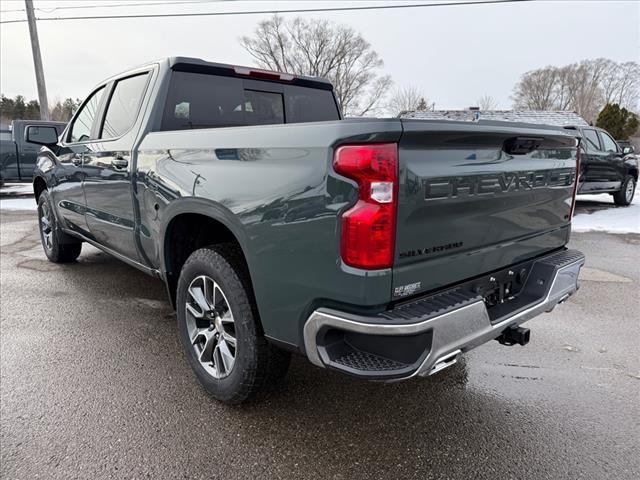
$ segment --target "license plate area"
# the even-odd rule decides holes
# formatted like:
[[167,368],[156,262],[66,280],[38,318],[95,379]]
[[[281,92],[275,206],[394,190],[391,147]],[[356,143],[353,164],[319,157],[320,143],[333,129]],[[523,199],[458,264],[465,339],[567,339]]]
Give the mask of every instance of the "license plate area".
[[[531,273],[534,261],[531,261],[481,277],[472,282],[471,287],[472,291],[482,297],[491,321],[495,321],[504,316],[505,312],[509,311],[516,307],[524,299],[520,297],[526,296],[524,290],[528,279]],[[532,301],[529,297],[527,300]]]

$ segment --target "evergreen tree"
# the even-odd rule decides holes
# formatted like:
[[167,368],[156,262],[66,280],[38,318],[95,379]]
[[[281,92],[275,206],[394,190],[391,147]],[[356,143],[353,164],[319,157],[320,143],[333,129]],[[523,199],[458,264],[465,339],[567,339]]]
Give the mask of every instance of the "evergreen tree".
[[597,118],[596,125],[610,133],[616,140],[626,140],[635,133],[637,132],[640,125],[637,115],[621,107],[617,104],[606,104],[600,113]]
[[41,118],[39,103],[37,100],[31,100],[26,104],[24,116],[21,118],[29,120],[40,120]]
[[24,96],[20,95],[17,95],[14,100],[14,106],[11,119],[21,119],[25,118],[26,110],[26,105]]
[[3,95],[0,95],[0,115],[3,119],[7,119],[9,120],[13,118],[13,114],[15,106],[14,100]]

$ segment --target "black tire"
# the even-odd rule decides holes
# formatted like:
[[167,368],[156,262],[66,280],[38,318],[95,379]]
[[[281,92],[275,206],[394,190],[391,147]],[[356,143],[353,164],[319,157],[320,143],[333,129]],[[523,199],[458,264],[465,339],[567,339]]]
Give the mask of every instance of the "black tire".
[[54,213],[52,209],[52,205],[49,193],[45,190],[40,195],[38,199],[38,219],[40,236],[44,251],[48,259],[54,263],[69,263],[75,261],[81,253],[82,243],[81,241],[62,232],[59,227]]
[[636,185],[635,179],[632,175],[628,175],[623,182],[619,191],[613,194],[614,202],[617,206],[628,206],[632,203],[635,191]]
[[[260,325],[247,269],[238,247],[232,244],[221,244],[196,250],[189,256],[182,269],[177,288],[177,321],[181,339],[187,358],[199,381],[208,393],[218,400],[228,404],[239,404],[255,397],[264,387],[281,379],[286,375],[290,361],[290,354],[268,343]],[[225,307],[213,306],[213,316],[218,308],[231,312],[233,329],[236,344],[232,347],[235,355],[232,368],[221,378],[215,377],[221,373],[215,370],[215,345],[212,351],[212,358],[203,362],[200,358],[205,348],[200,349],[200,356],[196,351],[192,338],[195,317],[191,316],[187,311],[187,302],[193,305],[193,298],[188,289],[200,278],[206,278],[214,282],[215,287],[223,294]],[[211,321],[211,325],[206,331],[214,331],[214,321],[201,319],[195,322]],[[216,337],[223,337],[223,333],[214,333]],[[201,329],[203,325],[197,324],[196,330]]]

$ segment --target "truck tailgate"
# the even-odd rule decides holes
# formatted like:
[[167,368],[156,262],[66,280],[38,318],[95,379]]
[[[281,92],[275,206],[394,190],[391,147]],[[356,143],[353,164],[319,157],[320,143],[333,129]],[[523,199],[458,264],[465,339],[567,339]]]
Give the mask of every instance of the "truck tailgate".
[[576,138],[561,129],[519,124],[402,120],[403,132],[399,145],[399,189],[393,282],[393,300],[437,289],[499,269],[562,247],[568,242],[576,166]]

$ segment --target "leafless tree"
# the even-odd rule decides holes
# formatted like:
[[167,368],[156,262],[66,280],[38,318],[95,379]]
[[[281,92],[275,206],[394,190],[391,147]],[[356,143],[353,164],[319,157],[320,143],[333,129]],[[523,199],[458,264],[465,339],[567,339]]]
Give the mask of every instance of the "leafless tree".
[[289,21],[275,15],[268,20],[260,22],[256,28],[253,36],[242,36],[240,42],[260,67],[279,71],[327,78],[333,83],[336,96],[346,116],[360,116],[374,113],[380,106],[392,83],[391,78],[380,73],[383,61],[366,40],[352,28],[325,20],[296,18]]
[[513,98],[516,108],[531,110],[550,110],[554,108],[556,95],[555,88],[557,77],[557,68],[550,66],[524,73],[514,90]]
[[497,101],[491,96],[485,94],[477,100],[476,105],[482,111],[493,110],[497,108]]
[[635,110],[638,106],[638,97],[640,90],[640,65],[637,61],[619,64],[608,59],[600,58],[592,60],[587,60],[561,67],[550,66],[525,73],[515,87],[512,98],[515,108],[541,110],[574,110],[588,121],[593,122],[604,105],[608,103],[617,103],[630,110]]
[[602,85],[603,94],[605,103],[616,104],[622,105],[629,110],[637,110],[638,104],[640,93],[640,64],[636,62],[627,62],[619,64],[606,59],[606,73],[603,79]]
[[[568,88],[569,94],[571,99],[570,108],[575,111],[586,120],[590,122],[595,121],[599,112],[605,104],[601,86],[607,68],[606,63],[599,59],[592,61],[583,61],[579,63],[571,65]],[[556,109],[559,109],[556,104]]]
[[412,85],[409,85],[401,87],[396,87],[389,97],[386,103],[386,112],[392,116],[397,116],[403,112],[419,110],[423,111],[430,110],[431,105],[418,88]]

